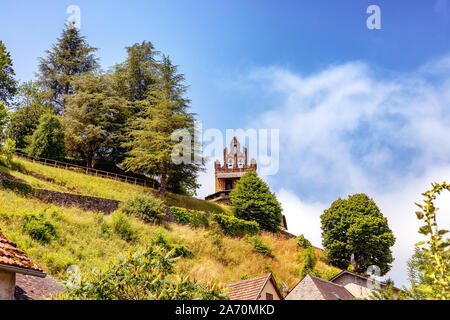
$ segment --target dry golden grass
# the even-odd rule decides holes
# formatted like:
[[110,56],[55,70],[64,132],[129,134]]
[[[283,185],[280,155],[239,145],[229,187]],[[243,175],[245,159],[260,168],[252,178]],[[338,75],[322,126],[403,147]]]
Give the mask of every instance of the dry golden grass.
[[[299,270],[302,262],[300,256],[301,251],[297,248],[295,239],[287,239],[281,236],[265,232],[261,234],[262,241],[273,249],[273,259],[255,251],[251,244],[240,238],[223,237],[222,246],[218,247],[213,241],[212,237],[206,234],[208,230],[201,228],[196,229],[172,223],[164,227],[146,224],[135,218],[128,216],[135,239],[130,242],[124,240],[112,230],[112,216],[106,216],[100,219],[93,213],[74,208],[65,208],[43,203],[35,199],[23,197],[0,187],[0,229],[12,240],[25,250],[32,260],[53,276],[62,280],[69,265],[77,265],[84,271],[91,271],[128,250],[134,251],[146,247],[158,233],[163,233],[169,242],[183,245],[193,254],[189,257],[180,259],[177,264],[179,271],[196,279],[208,281],[212,280],[224,283],[232,282],[266,273],[272,272],[279,284],[286,283],[290,290],[299,280]],[[149,191],[144,188],[106,179],[89,176],[69,171],[44,166],[21,160],[19,162],[28,169],[53,178],[56,184],[31,177],[19,172],[3,169],[37,187],[63,191],[61,185],[70,190],[78,189],[83,194],[121,200],[126,200],[132,195]],[[38,214],[43,211],[46,218],[55,226],[58,236],[47,245],[33,239],[23,231],[24,216],[29,213]],[[322,250],[316,249],[317,262],[315,270],[326,277],[340,270],[329,266],[323,260]],[[204,208],[209,205],[207,201],[191,200],[188,206]],[[172,202],[186,206],[187,197],[172,195]],[[222,211],[229,211],[228,207],[221,207]],[[107,232],[102,232],[105,227]]]

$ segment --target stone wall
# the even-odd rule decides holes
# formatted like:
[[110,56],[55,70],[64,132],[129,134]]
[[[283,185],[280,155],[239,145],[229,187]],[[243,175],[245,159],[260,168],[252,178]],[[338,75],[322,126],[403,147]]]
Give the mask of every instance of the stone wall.
[[90,211],[98,212],[102,212],[105,214],[109,214],[117,210],[120,204],[120,201],[108,199],[80,195],[47,190],[36,190],[36,194],[37,198],[44,202],[48,203],[52,203],[60,206],[71,207],[77,207],[83,210]]

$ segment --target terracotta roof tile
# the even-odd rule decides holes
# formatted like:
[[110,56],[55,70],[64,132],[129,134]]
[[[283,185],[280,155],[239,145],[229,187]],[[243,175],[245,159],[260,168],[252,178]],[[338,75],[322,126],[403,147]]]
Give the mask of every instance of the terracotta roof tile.
[[236,282],[225,285],[231,289],[230,294],[230,298],[233,300],[255,300],[258,298],[257,296],[267,281],[271,274],[265,274],[257,277]]
[[43,273],[43,270],[33,263],[23,250],[19,249],[16,244],[4,236],[0,230],[0,268],[1,265],[20,268],[21,269],[29,270]]

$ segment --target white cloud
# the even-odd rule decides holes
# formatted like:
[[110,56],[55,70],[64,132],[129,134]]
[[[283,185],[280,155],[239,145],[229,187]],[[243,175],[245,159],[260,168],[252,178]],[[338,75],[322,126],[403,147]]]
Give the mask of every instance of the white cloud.
[[[284,209],[290,231],[296,234],[302,233],[317,246],[321,246],[320,214],[338,197],[345,197],[349,194],[364,192],[374,199],[387,219],[397,239],[393,250],[395,261],[390,275],[399,285],[406,284],[406,261],[410,256],[416,243],[422,239],[416,231],[420,225],[414,214],[416,210],[414,202],[421,201],[421,193],[428,189],[431,183],[450,179],[450,72],[450,55],[429,62],[408,73],[389,73],[372,70],[366,63],[356,62],[333,66],[315,74],[301,75],[282,68],[261,68],[250,73],[248,77],[239,80],[254,93],[256,87],[255,104],[261,99],[280,102],[272,106],[247,126],[254,128],[280,128],[280,170],[277,175],[264,178],[269,184],[277,187],[277,196]],[[214,191],[213,165],[209,164],[207,173],[201,175],[200,180],[204,185],[199,195],[206,196]],[[450,195],[437,202],[443,207],[440,213],[440,227],[449,229],[450,221]]]
[[283,213],[286,217],[288,225],[289,232],[298,235],[303,234],[307,239],[311,241],[314,246],[318,247],[322,247],[321,242],[320,216],[327,207],[327,204],[319,203],[308,203],[301,200],[296,194],[289,190],[281,189],[276,194],[277,198],[280,202],[283,209]]
[[[343,197],[356,192],[364,192],[373,197],[387,218],[398,240],[393,249],[396,260],[390,275],[400,284],[406,284],[406,262],[420,238],[417,232],[419,223],[415,217],[415,202],[420,201],[422,192],[429,188],[431,182],[449,180],[450,170],[450,75],[441,71],[448,67],[449,56],[431,62],[407,74],[393,74],[385,75],[374,72],[367,64],[356,62],[331,67],[316,74],[306,76],[293,73],[283,68],[264,68],[253,72],[247,80],[256,82],[265,90],[278,97],[282,102],[260,116],[251,126],[266,128],[280,128],[280,173],[274,178],[281,187],[277,194],[285,210],[290,230],[297,234],[302,232],[316,245],[321,245],[320,214],[339,196]],[[450,220],[447,215],[441,222],[441,227],[448,227]],[[442,203],[450,209],[450,200]]]

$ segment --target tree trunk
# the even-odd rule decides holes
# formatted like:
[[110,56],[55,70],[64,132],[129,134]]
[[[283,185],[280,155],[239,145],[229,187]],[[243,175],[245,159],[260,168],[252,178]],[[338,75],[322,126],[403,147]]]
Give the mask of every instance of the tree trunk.
[[160,183],[159,193],[161,197],[165,197],[166,195],[167,179],[167,175],[162,173]]
[[88,156],[87,159],[87,166],[88,168],[92,168],[93,157],[92,156]]

